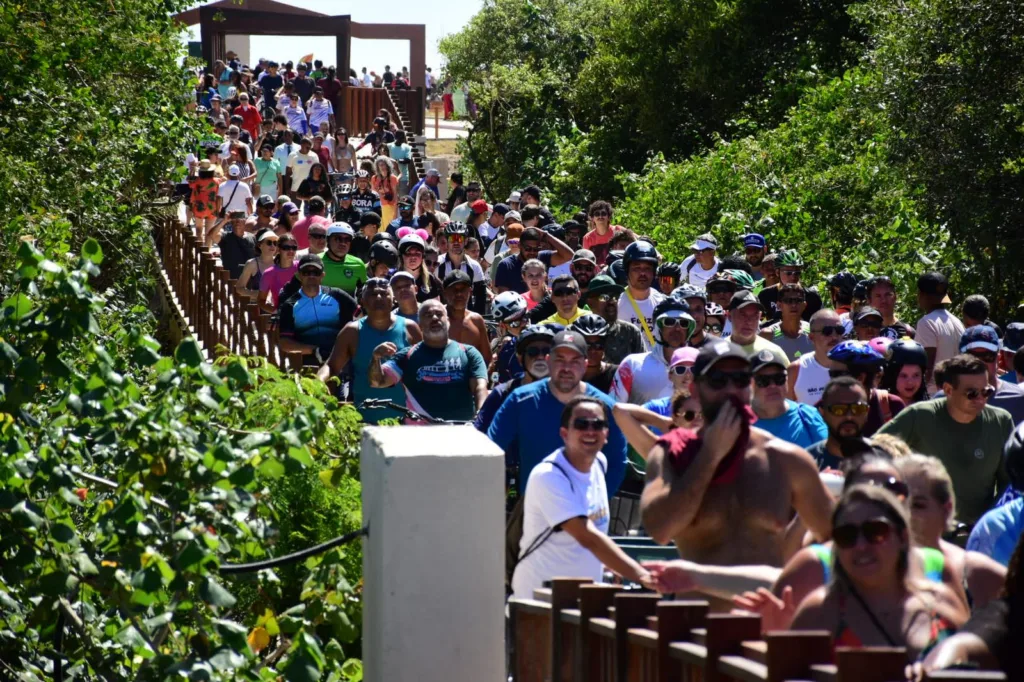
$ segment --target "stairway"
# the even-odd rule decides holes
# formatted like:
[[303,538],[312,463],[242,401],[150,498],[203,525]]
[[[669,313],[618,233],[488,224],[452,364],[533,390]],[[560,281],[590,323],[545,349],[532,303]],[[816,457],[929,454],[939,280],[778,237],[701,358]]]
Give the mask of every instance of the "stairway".
[[412,149],[413,166],[410,170],[410,187],[426,175],[425,158],[426,137],[414,131],[408,114],[389,89],[384,89],[393,110],[398,119],[399,127],[406,132],[407,140]]

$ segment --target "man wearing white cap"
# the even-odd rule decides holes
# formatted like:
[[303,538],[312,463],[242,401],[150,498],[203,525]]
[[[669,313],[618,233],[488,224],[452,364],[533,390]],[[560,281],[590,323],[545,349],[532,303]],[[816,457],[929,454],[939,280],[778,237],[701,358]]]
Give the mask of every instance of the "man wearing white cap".
[[702,288],[706,288],[707,283],[718,271],[720,262],[717,258],[716,252],[719,245],[717,239],[708,232],[697,237],[691,248],[694,253],[682,262],[683,277],[692,285]]
[[436,199],[440,199],[440,192],[439,188],[440,174],[436,168],[429,168],[426,172],[425,176],[416,183],[410,191],[409,195],[415,198],[420,188],[425,186],[431,190],[434,194]]
[[247,217],[253,212],[252,195],[250,188],[240,181],[241,169],[236,165],[232,164],[228,170],[229,179],[220,185],[217,191],[217,198],[216,207],[218,214],[225,214],[236,211],[244,211]]

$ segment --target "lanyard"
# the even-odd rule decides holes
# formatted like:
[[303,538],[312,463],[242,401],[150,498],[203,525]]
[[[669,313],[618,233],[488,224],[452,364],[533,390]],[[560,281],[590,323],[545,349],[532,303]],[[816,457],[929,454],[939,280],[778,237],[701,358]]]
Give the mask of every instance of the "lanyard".
[[652,348],[654,348],[656,344],[655,340],[643,314],[642,314],[636,301],[627,286],[625,294],[630,302],[639,321],[643,331],[649,342]]

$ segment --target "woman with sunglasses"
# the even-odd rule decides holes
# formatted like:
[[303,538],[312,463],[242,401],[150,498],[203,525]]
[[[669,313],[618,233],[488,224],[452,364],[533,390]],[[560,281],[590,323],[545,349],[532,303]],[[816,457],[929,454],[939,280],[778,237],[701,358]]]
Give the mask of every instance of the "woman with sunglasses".
[[258,303],[263,311],[271,313],[275,312],[279,306],[281,292],[294,278],[297,270],[296,255],[298,248],[297,241],[289,232],[278,236],[278,252],[274,259],[274,265],[262,273],[260,281],[260,289]]
[[699,399],[686,389],[680,389],[669,399],[668,408],[669,415],[662,414],[646,407],[618,401],[613,409],[613,416],[631,447],[645,459],[662,434],[676,427],[698,431],[703,425],[704,421]]
[[924,377],[927,364],[927,356],[923,346],[912,340],[898,340],[889,345],[886,364],[882,374],[881,387],[900,398],[908,405],[930,399]]
[[[427,300],[440,297],[442,292],[442,284],[424,263],[428,247],[420,236],[413,234],[408,234],[400,240],[398,249],[400,258],[400,265],[399,269],[409,273],[415,278],[418,287],[417,300],[421,303]],[[436,267],[437,257],[436,253],[431,256]]]
[[246,263],[235,285],[235,290],[239,295],[256,301],[259,296],[261,279],[264,273],[274,266],[279,240],[273,229],[269,228],[263,228],[256,233],[255,251],[257,255]]

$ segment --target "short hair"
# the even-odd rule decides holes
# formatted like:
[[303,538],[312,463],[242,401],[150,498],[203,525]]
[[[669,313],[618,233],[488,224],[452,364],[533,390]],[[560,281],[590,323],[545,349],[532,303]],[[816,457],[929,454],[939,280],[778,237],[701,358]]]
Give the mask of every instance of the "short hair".
[[735,270],[740,270],[752,275],[753,273],[752,266],[746,260],[744,256],[740,255],[728,255],[720,258],[719,272],[732,269]]
[[382,219],[380,215],[373,211],[365,211],[360,218],[360,227],[368,225],[375,225],[379,227],[381,224]]
[[288,122],[287,117],[282,114],[278,114],[273,117],[273,123],[279,123],[283,124],[287,126]]
[[421,303],[418,308],[418,315],[422,315],[424,311],[428,306],[433,305],[437,305],[441,307],[445,311],[445,315],[447,315],[447,310],[445,306],[439,298],[431,298],[426,300]]
[[592,216],[596,211],[605,210],[611,215],[612,211],[612,205],[608,201],[602,200],[596,200],[590,204],[587,214]]
[[544,233],[539,229],[535,227],[532,227],[524,229],[520,237],[520,243],[527,241],[542,241]]
[[806,289],[801,284],[795,283],[786,283],[781,286],[779,290],[779,298],[781,298],[782,294],[789,292],[799,293],[806,301]]
[[[560,283],[571,283],[576,285],[576,281],[572,274],[562,274],[557,276],[551,281],[551,285],[552,289]],[[577,289],[579,288],[577,284]]]
[[534,219],[540,219],[541,215],[541,209],[536,206],[527,206],[521,210],[521,216],[524,221]]
[[949,383],[955,388],[959,386],[960,376],[973,376],[987,374],[987,367],[979,358],[969,354],[959,354],[938,364],[935,371],[941,374],[942,383]]
[[463,174],[457,171],[450,174],[450,178],[452,181],[461,184],[463,183]]
[[942,506],[948,502],[952,504],[952,512],[947,527],[950,531],[956,529],[956,500],[953,485],[949,474],[945,466],[938,458],[917,453],[913,453],[901,459],[898,464],[905,479],[914,474],[920,474],[925,476],[928,482],[929,494]]
[[242,116],[237,114],[233,114],[230,118],[230,122],[233,124],[239,123],[243,123],[244,121],[243,117]]
[[521,195],[527,195],[534,197],[539,203],[541,198],[541,191],[539,187],[535,185],[529,185],[521,191]]
[[582,404],[588,403],[598,405],[602,410],[605,420],[609,420],[609,411],[607,405],[602,401],[596,397],[588,395],[582,395],[573,398],[567,403],[563,409],[561,416],[560,424],[562,428],[568,428],[572,419],[572,415],[576,407]]
[[822,308],[811,315],[809,322],[811,326],[817,321],[827,317],[828,318],[839,317],[838,312],[833,309],[827,308]]
[[839,388],[858,389],[867,394],[867,390],[862,383],[853,377],[848,375],[844,375],[830,380],[822,392],[819,404],[823,404],[830,394]]
[[889,453],[894,461],[902,459],[912,454],[912,451],[903,439],[891,434],[885,434],[877,433],[869,438],[869,442],[876,448]]
[[612,237],[609,241],[609,245],[613,245],[621,242],[632,243],[636,240],[628,233],[624,230],[622,230],[614,233]]
[[965,299],[962,308],[963,316],[968,317],[983,322],[987,319],[990,313],[990,304],[985,296],[978,294],[972,294]]
[[326,203],[324,199],[319,196],[313,196],[309,201],[309,208],[312,213],[318,213],[322,211],[326,208]]

